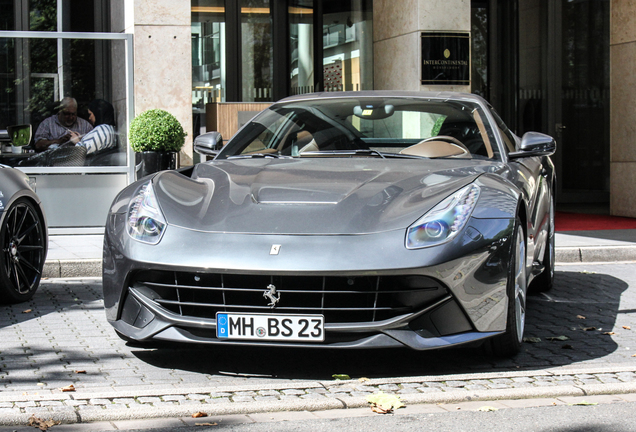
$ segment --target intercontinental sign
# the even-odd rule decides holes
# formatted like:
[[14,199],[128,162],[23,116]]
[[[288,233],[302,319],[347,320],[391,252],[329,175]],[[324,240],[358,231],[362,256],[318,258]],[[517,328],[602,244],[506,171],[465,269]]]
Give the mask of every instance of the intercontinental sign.
[[436,84],[470,85],[470,35],[467,33],[433,33],[421,32],[421,38],[422,54],[421,58],[422,65],[421,84],[425,85]]

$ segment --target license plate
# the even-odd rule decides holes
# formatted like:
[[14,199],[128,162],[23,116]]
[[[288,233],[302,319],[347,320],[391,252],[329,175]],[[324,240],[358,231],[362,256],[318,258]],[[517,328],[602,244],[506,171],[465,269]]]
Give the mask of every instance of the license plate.
[[324,317],[320,315],[284,315],[250,314],[216,313],[217,337],[221,339],[243,339],[289,341],[324,341]]

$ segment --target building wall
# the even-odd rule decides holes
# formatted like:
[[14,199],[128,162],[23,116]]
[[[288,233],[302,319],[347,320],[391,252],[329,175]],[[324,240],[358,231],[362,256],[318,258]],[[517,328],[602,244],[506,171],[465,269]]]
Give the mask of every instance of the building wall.
[[148,109],[160,108],[172,113],[180,122],[187,133],[186,142],[181,154],[181,165],[190,165],[192,161],[192,113],[191,90],[192,77],[191,30],[190,0],[125,0],[125,13],[123,31],[134,34],[134,105],[136,115]]
[[610,93],[610,143],[611,147],[610,168],[610,211],[612,215],[636,217],[636,110],[633,105],[636,98],[636,32],[636,1],[612,0],[610,4]]
[[421,71],[421,56],[420,35],[422,31],[451,31],[471,32],[471,9],[470,0],[374,0],[373,5],[374,67],[374,88],[378,90],[386,89],[416,91],[421,90],[430,90],[441,91],[446,90],[470,92],[470,86],[456,86],[446,85],[424,86],[420,85]]

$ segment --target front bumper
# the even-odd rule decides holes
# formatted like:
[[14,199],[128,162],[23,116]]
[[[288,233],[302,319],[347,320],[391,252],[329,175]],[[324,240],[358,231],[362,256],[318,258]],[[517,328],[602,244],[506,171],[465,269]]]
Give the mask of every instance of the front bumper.
[[[448,244],[433,248],[410,251],[404,248],[402,231],[356,236],[283,236],[227,234],[194,232],[176,227],[169,227],[159,245],[152,246],[133,241],[117,227],[123,227],[123,215],[111,215],[106,231],[104,249],[104,300],[108,319],[118,332],[134,340],[164,340],[184,342],[274,346],[350,348],[408,347],[420,350],[465,344],[491,337],[505,330],[507,305],[506,288],[510,221],[506,219],[472,219],[469,230]],[[266,301],[254,304],[266,289],[268,280],[275,282],[287,299],[286,288],[302,292],[298,296],[299,302],[281,303],[274,313],[318,313],[324,315],[326,340],[322,343],[311,343],[220,340],[216,338],[215,311],[232,311],[267,312]],[[242,305],[226,299],[240,290]],[[281,254],[272,256],[269,252],[273,244],[281,245]],[[405,289],[405,279],[418,281]],[[363,286],[346,289],[346,283]]]

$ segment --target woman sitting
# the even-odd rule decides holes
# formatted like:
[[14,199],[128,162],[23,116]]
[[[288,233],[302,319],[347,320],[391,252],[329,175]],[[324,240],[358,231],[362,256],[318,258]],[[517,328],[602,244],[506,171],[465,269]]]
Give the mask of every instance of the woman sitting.
[[89,121],[94,127],[91,131],[82,136],[76,135],[70,140],[78,145],[85,147],[87,151],[87,155],[89,155],[105,150],[117,147],[117,136],[114,128],[115,124],[114,107],[108,102],[101,99],[95,99],[88,105]]

